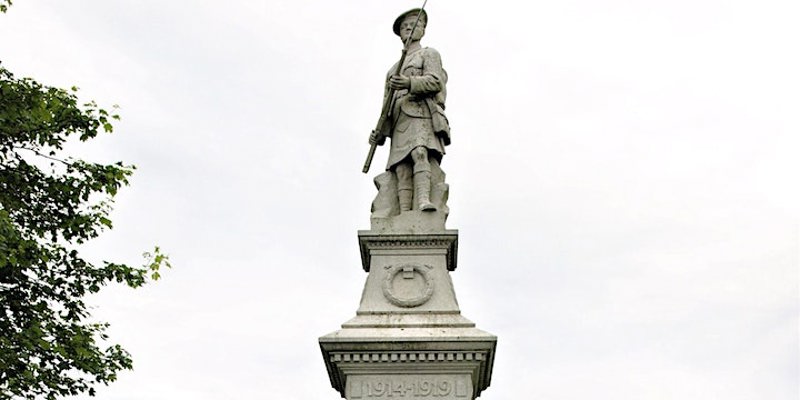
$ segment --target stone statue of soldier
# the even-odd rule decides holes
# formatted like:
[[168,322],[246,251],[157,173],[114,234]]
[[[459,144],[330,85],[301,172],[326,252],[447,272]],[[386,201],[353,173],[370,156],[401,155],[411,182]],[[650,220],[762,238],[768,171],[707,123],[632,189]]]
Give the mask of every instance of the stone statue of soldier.
[[[397,63],[389,70],[384,98],[393,93],[392,105],[389,116],[381,127],[370,136],[370,143],[384,144],[386,137],[391,137],[390,155],[385,170],[395,173],[397,180],[397,193],[400,213],[414,209],[422,211],[436,211],[436,205],[431,202],[431,163],[439,164],[445,152],[444,147],[450,144],[450,131],[448,122],[444,113],[446,93],[447,73],[443,68],[439,53],[435,49],[419,45],[428,21],[427,13],[420,9],[412,9],[400,15],[393,24],[393,31],[404,42],[411,36],[407,49],[407,55],[398,75],[393,75],[397,68]],[[415,198],[417,204],[411,204]]]

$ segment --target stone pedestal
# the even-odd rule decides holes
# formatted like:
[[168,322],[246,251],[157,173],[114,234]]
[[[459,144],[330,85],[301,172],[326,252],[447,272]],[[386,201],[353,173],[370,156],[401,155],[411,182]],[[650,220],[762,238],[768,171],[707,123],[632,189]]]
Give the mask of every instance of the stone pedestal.
[[346,399],[474,399],[489,386],[497,337],[476,328],[475,324],[461,315],[449,273],[456,270],[458,234],[456,230],[432,229],[425,229],[425,233],[397,233],[373,222],[373,230],[358,232],[363,267],[368,276],[356,316],[342,325],[342,329],[321,337],[319,341],[332,386]]

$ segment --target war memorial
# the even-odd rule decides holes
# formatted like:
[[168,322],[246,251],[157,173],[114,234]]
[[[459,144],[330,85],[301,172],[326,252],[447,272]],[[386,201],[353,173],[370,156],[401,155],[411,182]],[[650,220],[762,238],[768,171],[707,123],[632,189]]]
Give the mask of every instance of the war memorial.
[[401,59],[392,66],[387,74],[382,114],[368,141],[371,146],[363,171],[368,173],[376,147],[389,142],[389,157],[384,171],[374,178],[378,192],[371,206],[370,229],[358,231],[358,241],[363,269],[368,275],[356,315],[336,331],[318,338],[331,384],[345,399],[475,399],[490,385],[497,337],[477,328],[474,323],[461,315],[450,275],[457,267],[458,231],[446,228],[448,189],[441,163],[450,140],[450,129],[445,113],[447,75],[438,52],[420,44],[428,22],[428,16],[424,9],[413,9],[400,15],[393,24],[393,31],[402,41],[403,47]]

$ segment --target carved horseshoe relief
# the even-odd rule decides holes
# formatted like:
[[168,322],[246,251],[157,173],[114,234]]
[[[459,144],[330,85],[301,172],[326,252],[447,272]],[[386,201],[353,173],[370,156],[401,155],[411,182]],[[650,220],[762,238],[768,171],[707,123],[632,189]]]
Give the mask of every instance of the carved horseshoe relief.
[[[386,266],[387,272],[386,277],[383,282],[382,289],[384,295],[389,302],[397,306],[408,308],[420,306],[428,301],[432,296],[434,289],[433,280],[428,271],[434,267],[426,265],[406,264],[393,266]],[[401,297],[396,294],[394,288],[394,279],[401,274],[403,279],[422,279],[424,282],[424,287],[417,296],[407,297]]]

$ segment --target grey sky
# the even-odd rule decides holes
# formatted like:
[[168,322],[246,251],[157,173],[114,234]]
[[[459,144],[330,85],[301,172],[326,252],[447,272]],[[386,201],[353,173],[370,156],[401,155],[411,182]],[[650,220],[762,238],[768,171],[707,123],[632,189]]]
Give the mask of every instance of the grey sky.
[[[439,50],[449,77],[447,110],[454,138],[443,163],[451,188],[449,229],[460,229],[459,268],[452,275],[463,314],[499,338],[494,377],[481,399],[798,399],[798,385],[798,145],[800,4],[795,1],[636,1],[480,2],[430,0],[430,23],[423,43]],[[371,180],[385,162],[386,148],[379,148],[370,177],[360,173],[369,133],[378,118],[384,74],[400,55],[400,43],[390,30],[396,14],[421,4],[415,1],[268,1],[18,0],[0,20],[0,56],[6,69],[57,86],[80,86],[82,95],[103,105],[120,104],[123,118],[114,134],[73,149],[79,155],[105,161],[125,160],[139,166],[131,186],[120,194],[114,214],[115,229],[85,248],[94,257],[138,263],[140,253],[158,243],[170,254],[174,267],[158,283],[136,291],[112,286],[94,300],[96,317],[112,323],[110,334],[134,354],[135,369],[98,394],[103,400],[334,399],[316,340],[354,315],[366,276],[360,266],[355,230],[369,228],[368,210],[374,191]]]

